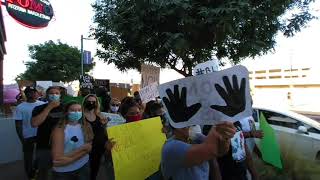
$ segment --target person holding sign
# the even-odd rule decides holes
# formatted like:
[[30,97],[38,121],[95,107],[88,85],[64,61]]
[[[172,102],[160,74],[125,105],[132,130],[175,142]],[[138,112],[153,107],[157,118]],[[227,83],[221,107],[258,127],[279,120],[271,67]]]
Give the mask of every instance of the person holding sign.
[[[212,128],[206,137],[199,134],[199,136],[190,141],[189,127],[177,128],[173,127],[170,120],[170,125],[173,132],[173,137],[171,138],[164,144],[162,152],[161,169],[163,175],[165,179],[176,180],[209,180],[209,161],[228,152],[230,144],[230,140],[236,132],[234,125],[230,122],[223,122]],[[182,88],[181,95],[180,94],[177,86],[175,86],[174,95],[170,89],[167,90],[168,97],[163,99],[168,109],[169,114],[173,121],[187,121],[201,108],[201,104],[195,104],[190,106],[186,106],[186,88]],[[177,106],[180,102],[181,104]]]
[[123,99],[119,110],[121,115],[126,119],[127,123],[138,121],[140,121],[142,119],[142,115],[141,113],[139,104],[134,100],[135,99],[131,97],[127,97]]
[[[106,136],[105,129],[108,121],[101,115],[100,110],[100,104],[96,95],[90,94],[84,98],[83,104],[84,118],[86,122],[90,124],[93,131],[94,137],[93,139],[92,150],[90,154],[91,180],[95,180],[97,176],[100,166],[101,159],[103,155],[104,155],[106,150],[105,147],[108,140],[108,137]],[[112,158],[107,158],[110,159]]]
[[89,124],[83,120],[83,117],[81,105],[76,102],[71,102],[66,105],[64,113],[65,116],[63,120],[59,122],[58,126],[53,130],[52,137],[52,146],[53,168],[53,180],[71,180],[75,179],[80,180],[89,180],[89,168],[88,164],[89,158],[89,153],[92,147],[91,143],[93,136],[93,134]]

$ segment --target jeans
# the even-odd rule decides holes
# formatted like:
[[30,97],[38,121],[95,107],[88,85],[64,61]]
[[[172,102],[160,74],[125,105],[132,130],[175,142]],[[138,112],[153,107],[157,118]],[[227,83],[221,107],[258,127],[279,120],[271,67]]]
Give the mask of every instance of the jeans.
[[52,161],[51,150],[49,149],[37,149],[36,153],[37,159],[37,166],[39,171],[37,176],[37,180],[48,180],[49,178],[49,174],[50,170],[52,167]]
[[90,172],[88,163],[78,169],[74,171],[68,172],[57,172],[53,171],[52,174],[52,179],[55,180],[89,180],[90,178]]
[[36,137],[31,137],[23,140],[23,147],[24,163],[24,167],[27,175],[29,179],[33,178],[35,174],[35,162],[33,160],[33,156],[35,148],[36,142]]

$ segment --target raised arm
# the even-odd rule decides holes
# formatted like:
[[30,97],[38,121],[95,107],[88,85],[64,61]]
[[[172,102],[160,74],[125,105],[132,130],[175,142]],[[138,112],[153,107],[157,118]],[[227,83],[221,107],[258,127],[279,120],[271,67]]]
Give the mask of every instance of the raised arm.
[[230,140],[234,135],[236,131],[236,130],[234,126],[231,122],[225,122],[221,124],[216,126],[216,127],[211,129],[208,135],[203,143],[201,144],[192,145],[190,149],[187,151],[186,155],[185,166],[190,167],[201,164],[205,161],[207,161],[222,155],[229,151]]
[[61,102],[53,101],[49,103],[40,113],[33,117],[32,116],[32,120],[31,123],[32,127],[37,127],[41,125],[45,120],[49,114],[51,110],[59,106]]

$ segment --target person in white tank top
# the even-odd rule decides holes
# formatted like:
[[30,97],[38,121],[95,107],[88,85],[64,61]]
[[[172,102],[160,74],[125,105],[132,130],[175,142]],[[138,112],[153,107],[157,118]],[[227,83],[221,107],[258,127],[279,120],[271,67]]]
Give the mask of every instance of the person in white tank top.
[[52,146],[53,168],[53,172],[52,174],[53,180],[86,180],[90,179],[90,172],[88,164],[89,158],[89,153],[91,150],[92,146],[91,142],[93,138],[92,130],[87,122],[83,120],[82,109],[81,105],[76,102],[71,102],[66,105],[65,110],[65,117],[53,131],[52,134]]

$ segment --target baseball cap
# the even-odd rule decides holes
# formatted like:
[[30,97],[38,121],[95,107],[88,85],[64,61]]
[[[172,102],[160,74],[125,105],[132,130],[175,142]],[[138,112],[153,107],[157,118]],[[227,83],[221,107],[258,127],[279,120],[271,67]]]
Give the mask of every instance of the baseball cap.
[[26,94],[33,92],[37,92],[37,89],[33,87],[29,86],[28,85],[24,91],[25,95]]

